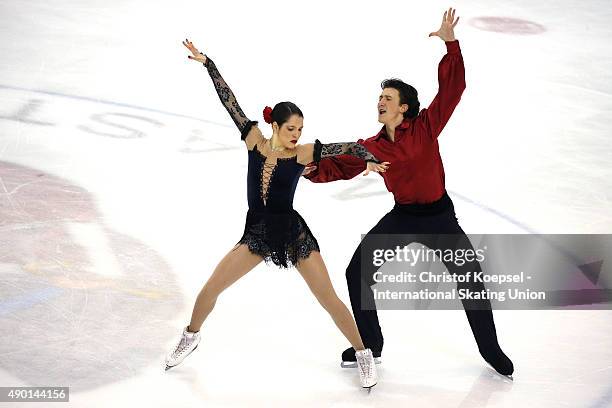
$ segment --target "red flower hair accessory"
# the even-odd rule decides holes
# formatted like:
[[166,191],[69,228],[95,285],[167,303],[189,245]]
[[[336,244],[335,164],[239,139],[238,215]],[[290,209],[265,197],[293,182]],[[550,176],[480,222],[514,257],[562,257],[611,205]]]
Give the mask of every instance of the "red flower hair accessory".
[[263,111],[263,115],[265,122],[270,124],[273,122],[272,117],[272,108],[268,106],[266,106]]

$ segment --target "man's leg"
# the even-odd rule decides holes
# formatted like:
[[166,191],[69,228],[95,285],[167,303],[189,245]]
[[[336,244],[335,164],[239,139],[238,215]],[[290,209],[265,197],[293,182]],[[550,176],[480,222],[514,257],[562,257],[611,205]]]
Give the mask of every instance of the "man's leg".
[[[384,342],[381,327],[380,328],[373,292],[371,287],[374,283],[373,276],[378,268],[370,264],[362,267],[361,258],[362,244],[361,242],[355,251],[349,264],[346,270],[346,276],[351,305],[354,317],[363,342],[366,348],[370,348],[376,358],[380,357]],[[397,221],[395,211],[388,212],[366,235],[379,234],[387,234],[392,232],[392,227]],[[350,362],[355,361],[355,352],[353,348],[349,348],[343,352],[342,357],[343,362]],[[364,239],[368,239],[367,235]]]
[[378,355],[382,350],[384,341],[377,314],[371,283],[365,279],[365,273],[362,273],[361,255],[362,245],[360,244],[354,253],[346,271],[346,276],[349,294],[354,317],[364,345]]
[[[491,305],[489,299],[473,300],[463,299],[462,303],[469,323],[481,355],[495,370],[504,375],[511,375],[514,370],[513,363],[504,353],[498,343]],[[448,234],[452,235],[438,237],[435,243],[429,243],[427,246],[433,249],[460,249],[473,251],[473,247],[467,236],[460,226],[455,216],[454,210],[451,206],[451,209],[435,217],[435,221],[431,225],[435,233]],[[459,266],[452,262],[445,263],[449,273],[462,275],[469,271],[478,272],[482,270],[478,261],[472,262]],[[486,291],[484,283],[471,281],[456,284],[458,289],[467,289],[474,292]]]

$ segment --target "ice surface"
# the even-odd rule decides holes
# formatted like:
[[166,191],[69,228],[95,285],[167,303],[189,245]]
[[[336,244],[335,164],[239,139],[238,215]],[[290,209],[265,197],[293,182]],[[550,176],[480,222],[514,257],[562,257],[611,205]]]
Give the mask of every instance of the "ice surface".
[[[437,65],[444,52],[443,42],[426,34],[437,29],[444,7],[455,6],[462,19],[455,30],[465,58],[467,90],[439,140],[449,188],[462,227],[469,233],[611,233],[612,157],[611,9],[606,1],[461,1],[451,4],[436,2],[266,2],[24,1],[4,0],[0,7],[0,386],[71,386],[71,406],[185,406],[228,407],[233,406],[594,407],[612,407],[612,313],[608,311],[507,311],[495,313],[499,341],[516,365],[515,381],[510,385],[492,372],[480,357],[462,311],[380,311],[386,342],[379,384],[369,396],[359,391],[356,371],[339,369],[339,353],[348,345],[297,274],[261,265],[224,293],[203,328],[202,345],[183,365],[165,373],[162,361],[189,319],[195,297],[219,260],[241,236],[246,212],[246,153],[203,68],[187,58],[181,40],[187,37],[213,58],[248,116],[262,122],[261,109],[284,99],[296,102],[305,113],[304,142],[356,140],[377,133],[376,108],[380,80],[395,75],[415,85],[424,108],[437,91]],[[360,238],[393,206],[393,198],[376,174],[324,185],[301,181],[294,203],[317,237],[332,280],[341,298],[348,303],[344,270]]]

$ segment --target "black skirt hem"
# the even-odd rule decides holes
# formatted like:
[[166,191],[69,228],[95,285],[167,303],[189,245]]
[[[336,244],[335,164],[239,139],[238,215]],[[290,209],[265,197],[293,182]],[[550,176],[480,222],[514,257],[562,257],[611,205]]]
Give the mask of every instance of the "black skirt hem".
[[250,252],[262,257],[266,264],[272,263],[284,269],[295,267],[301,259],[308,258],[313,251],[320,252],[320,248],[316,239],[305,221],[297,211],[293,210],[283,213],[258,212],[253,210],[248,210],[244,232],[238,244],[246,244]]

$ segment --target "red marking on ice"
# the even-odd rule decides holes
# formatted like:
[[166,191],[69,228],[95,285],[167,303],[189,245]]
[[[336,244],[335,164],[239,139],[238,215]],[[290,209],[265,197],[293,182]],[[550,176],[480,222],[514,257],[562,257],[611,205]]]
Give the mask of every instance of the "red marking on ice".
[[506,17],[483,16],[470,19],[469,24],[474,27],[481,30],[511,34],[527,35],[540,34],[546,31],[545,27],[537,23],[530,21],[516,18]]

